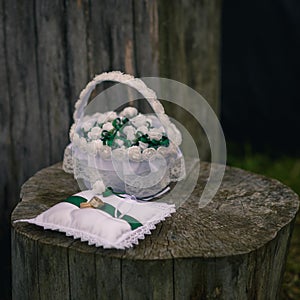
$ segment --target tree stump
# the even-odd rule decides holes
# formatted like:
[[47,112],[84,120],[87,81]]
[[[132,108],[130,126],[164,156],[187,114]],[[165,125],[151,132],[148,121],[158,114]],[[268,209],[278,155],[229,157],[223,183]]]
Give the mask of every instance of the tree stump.
[[[35,225],[24,223],[12,223],[12,237],[13,299],[168,299],[278,299],[284,270],[289,243],[299,202],[298,196],[287,187],[275,180],[234,168],[227,167],[222,186],[210,204],[202,209],[198,209],[198,200],[205,184],[210,164],[201,162],[201,173],[197,186],[187,202],[165,221],[159,224],[155,230],[135,247],[127,250],[106,250],[92,246],[66,236],[62,233],[45,230]],[[72,194],[78,191],[77,183],[70,175],[63,172],[59,163],[39,172],[24,184],[21,194],[21,201],[12,213],[12,221],[23,218],[31,218]]]

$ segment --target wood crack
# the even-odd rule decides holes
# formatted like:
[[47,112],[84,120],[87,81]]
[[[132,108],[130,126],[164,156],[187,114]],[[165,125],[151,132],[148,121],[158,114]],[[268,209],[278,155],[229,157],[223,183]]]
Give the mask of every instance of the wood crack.
[[68,14],[68,10],[66,2],[68,0],[64,0],[63,3],[63,22],[62,20],[63,26],[63,45],[65,61],[65,81],[64,79],[65,91],[66,99],[68,103],[68,110],[69,118],[70,122],[72,122],[73,108],[71,96],[71,91],[70,74],[69,70],[72,66],[69,66],[69,61],[71,65],[72,63],[70,55],[70,48],[68,40],[68,35],[69,31],[67,18]]
[[[39,105],[39,109],[42,113],[43,106],[43,103],[41,93],[41,87],[40,89],[41,83],[40,78],[39,57],[39,52],[38,48],[39,42],[38,30],[37,17],[37,0],[33,0],[33,13],[34,35],[34,39],[35,37],[34,44],[35,66],[36,77],[37,87],[38,101]],[[40,124],[40,125],[42,129],[42,134],[49,133],[45,136],[48,137],[48,148],[51,149],[50,144],[51,146],[51,134],[49,131],[49,104],[46,105],[47,111],[47,120],[43,120]],[[45,164],[47,164],[52,161],[52,160],[51,150],[48,155],[48,157],[44,157],[46,160]],[[42,115],[41,118],[42,120]]]
[[[133,33],[132,31],[133,38],[132,42],[133,46],[133,60],[134,64],[135,74],[131,74],[136,77],[140,77],[141,75],[138,66],[137,51],[138,53],[137,43],[136,30],[137,30],[135,17],[136,19],[135,10],[135,0],[132,0],[131,4],[132,6],[132,24],[133,22],[132,29]],[[140,107],[139,109],[141,109]]]
[[[12,179],[16,182],[18,182],[18,178],[16,165],[17,166],[18,166],[15,155],[15,143],[13,133],[14,128],[13,127],[13,119],[14,121],[13,115],[14,107],[13,109],[11,78],[10,78],[8,53],[7,44],[7,31],[6,33],[7,27],[7,13],[5,3],[5,1],[2,1],[3,19],[3,38],[4,36],[3,45],[4,49],[5,61],[6,76],[8,92],[9,104],[9,136],[10,140],[9,145],[11,150],[8,152],[10,157],[10,170],[12,177]],[[8,207],[8,197],[5,197],[5,206]]]

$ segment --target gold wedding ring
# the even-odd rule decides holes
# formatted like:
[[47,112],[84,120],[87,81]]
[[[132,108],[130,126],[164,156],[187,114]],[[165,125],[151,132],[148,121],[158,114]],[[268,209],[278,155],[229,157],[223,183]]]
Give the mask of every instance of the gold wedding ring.
[[90,203],[88,202],[83,202],[81,203],[80,204],[80,208],[91,208],[92,207]]
[[99,208],[103,206],[104,204],[104,203],[99,197],[95,196],[89,201],[89,202],[92,207],[95,208]]
[[88,202],[84,202],[80,203],[80,208],[99,208],[103,206],[104,204],[104,203],[99,197],[95,196]]

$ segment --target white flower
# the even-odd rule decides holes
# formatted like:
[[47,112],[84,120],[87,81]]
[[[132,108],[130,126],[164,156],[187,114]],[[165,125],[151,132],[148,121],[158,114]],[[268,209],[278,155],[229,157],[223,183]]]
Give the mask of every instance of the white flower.
[[134,161],[140,161],[142,158],[141,149],[137,146],[133,146],[128,149],[129,159],[133,160]]
[[136,129],[132,126],[128,125],[130,126],[125,126],[123,130],[123,133],[126,134],[128,140],[132,140],[131,141],[135,139],[136,137],[135,138]]
[[93,141],[97,149],[98,152],[103,145],[103,142],[100,140],[96,140],[94,141]]
[[147,148],[148,148],[148,143],[146,143],[139,141],[139,147],[143,150]]
[[137,109],[133,107],[127,107],[125,108],[124,108],[122,112],[121,111],[120,116],[129,118],[130,119],[136,116],[138,113]]
[[85,121],[81,126],[82,129],[87,132],[88,131],[94,126],[95,122],[91,120],[87,120],[89,121]]
[[159,127],[161,128],[156,128],[150,129],[150,131],[148,133],[149,138],[151,139],[160,140],[162,138],[162,134],[164,130],[163,127]]
[[105,130],[109,131],[113,129],[114,129],[114,128],[111,122],[109,122],[105,123],[102,127],[103,130]]
[[156,154],[156,150],[153,148],[148,148],[144,150],[142,154],[142,156],[144,160],[149,160],[152,156]]
[[100,127],[96,126],[97,127],[93,127],[92,130],[88,133],[88,137],[92,140],[95,140],[100,138],[101,137],[102,129]]
[[128,126],[124,126],[123,129],[123,134],[124,132],[127,136],[127,134],[135,132],[135,128],[133,126],[129,125]]
[[138,114],[138,115],[131,119],[131,123],[137,128],[141,126],[143,126],[147,125],[147,119],[144,115],[140,114]]
[[103,147],[103,142],[100,140],[97,140],[93,141],[94,146],[96,149],[97,153],[99,153],[101,148]]
[[104,143],[100,140],[94,140],[88,143],[87,144],[87,149],[88,153],[90,153],[92,155],[96,155],[98,151],[99,151],[103,144]]
[[111,148],[109,146],[105,145],[103,146],[99,149],[99,151],[101,158],[106,159],[110,159],[111,155]]
[[166,157],[168,153],[168,148],[163,146],[160,146],[157,150],[158,153],[164,157]]
[[115,139],[114,142],[120,147],[122,147],[124,145],[124,141],[120,139]]
[[110,111],[106,113],[106,121],[112,121],[117,118],[117,116],[116,112],[112,111]]
[[145,126],[141,126],[137,128],[137,131],[139,131],[143,133],[144,134],[148,133],[148,128]]
[[135,133],[131,133],[127,134],[127,140],[132,141],[136,139]]
[[92,186],[93,193],[94,192],[98,194],[102,194],[106,189],[106,188],[102,180],[97,180]]
[[97,119],[97,123],[99,124],[103,124],[106,120],[107,118],[106,114],[100,114]]

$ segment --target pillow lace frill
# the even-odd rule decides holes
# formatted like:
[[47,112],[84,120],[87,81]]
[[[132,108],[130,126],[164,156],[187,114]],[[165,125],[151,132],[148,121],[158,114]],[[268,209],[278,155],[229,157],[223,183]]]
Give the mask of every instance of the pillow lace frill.
[[157,217],[155,220],[150,221],[138,228],[130,231],[121,236],[114,244],[111,243],[101,237],[79,229],[67,227],[57,224],[37,221],[36,218],[30,219],[24,219],[16,220],[15,223],[20,222],[26,222],[40,226],[44,228],[61,232],[65,233],[66,236],[71,236],[75,239],[79,239],[83,242],[88,242],[88,245],[94,245],[97,247],[110,248],[123,249],[132,247],[139,244],[139,240],[145,239],[145,235],[151,235],[151,230],[155,230],[157,224],[169,217],[175,212],[175,205],[164,205],[163,203],[159,204],[157,203],[156,207],[161,209],[161,213]]

